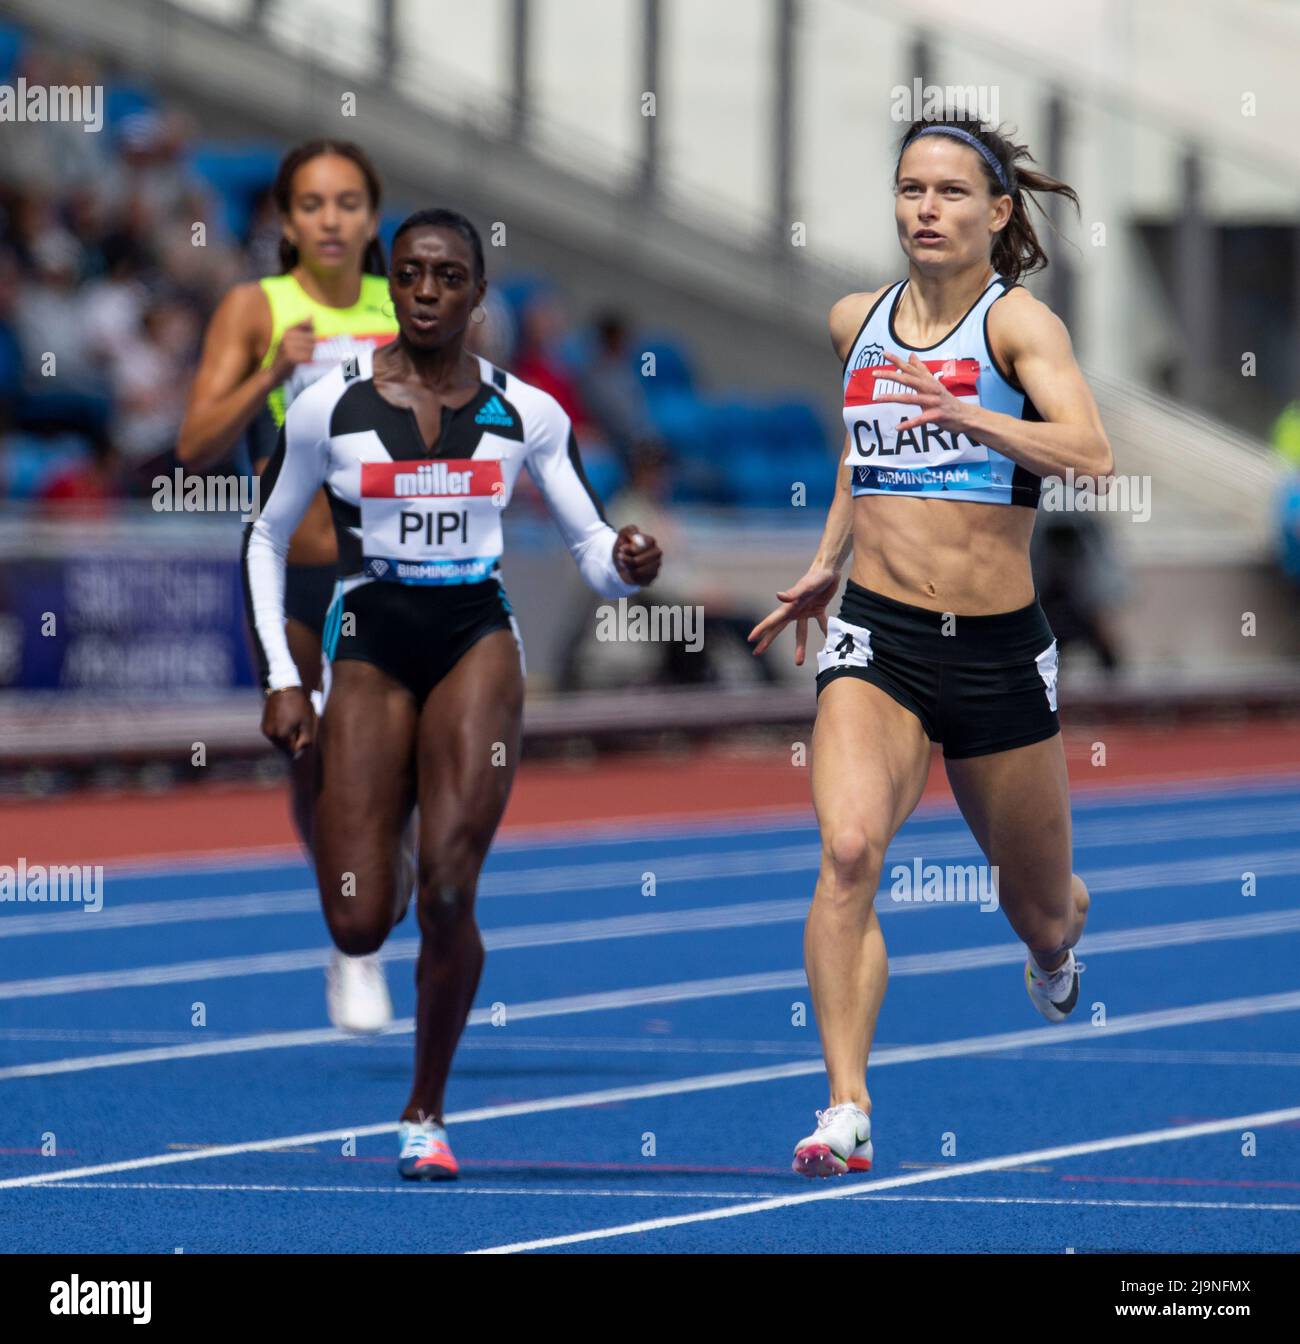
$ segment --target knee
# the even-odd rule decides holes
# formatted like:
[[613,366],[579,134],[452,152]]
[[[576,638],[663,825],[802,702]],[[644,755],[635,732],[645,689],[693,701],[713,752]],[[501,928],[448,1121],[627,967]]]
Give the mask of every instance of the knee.
[[472,920],[475,893],[454,882],[438,880],[425,881],[422,876],[418,898],[418,920],[421,933],[427,935],[445,934]]
[[367,912],[356,906],[346,906],[329,912],[327,918],[332,940],[340,951],[349,956],[362,956],[374,953],[383,945],[390,929],[388,921],[381,917]]
[[422,933],[444,933],[472,920],[478,877],[484,855],[467,830],[458,829],[431,845],[421,845],[418,886],[418,917]]
[[827,836],[824,843],[823,872],[830,880],[828,885],[832,893],[839,891],[850,892],[866,884],[875,885],[883,864],[885,845],[862,827],[846,826],[833,829]]

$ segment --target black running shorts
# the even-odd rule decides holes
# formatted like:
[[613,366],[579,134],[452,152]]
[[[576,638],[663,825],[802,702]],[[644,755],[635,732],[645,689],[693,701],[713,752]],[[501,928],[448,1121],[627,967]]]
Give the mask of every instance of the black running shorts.
[[1012,749],[1051,737],[1060,730],[1056,704],[1057,654],[1056,641],[1037,598],[1023,609],[995,614],[968,616],[933,611],[893,600],[848,580],[838,617],[830,617],[826,644],[818,656],[817,695],[839,677],[855,677],[876,686],[918,717],[931,741],[942,743],[945,759],[961,759]]
[[324,652],[331,661],[356,660],[375,664],[410,691],[419,706],[477,640],[500,629],[513,633],[523,666],[522,642],[502,585],[494,578],[480,583],[424,586],[385,582],[367,582],[335,597],[325,627]]
[[337,565],[303,565],[291,564],[286,566],[284,607],[286,618],[294,619],[311,629],[318,637],[322,636],[327,612],[330,606],[337,577]]

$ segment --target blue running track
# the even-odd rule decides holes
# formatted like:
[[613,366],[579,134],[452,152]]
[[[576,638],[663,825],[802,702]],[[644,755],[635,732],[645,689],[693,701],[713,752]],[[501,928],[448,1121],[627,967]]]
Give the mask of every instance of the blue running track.
[[[328,1028],[322,997],[328,939],[303,863],[107,869],[104,907],[0,905],[0,1250],[173,1252],[548,1249],[582,1251],[1297,1251],[1300,1233],[1300,778],[1075,796],[1075,865],[1093,892],[1080,1005],[1068,1023],[1049,1027],[1032,1008],[1023,987],[1023,952],[1002,915],[971,904],[902,904],[878,895],[892,971],[870,1070],[877,1166],[871,1174],[810,1183],[789,1171],[790,1152],[826,1101],[817,1034],[802,969],[802,922],[817,868],[818,839],[807,819],[566,833],[498,843],[483,878],[478,915],[490,951],[473,1018],[458,1052],[448,1096],[450,1139],[463,1169],[459,1183],[408,1187],[395,1174],[395,1122],[410,1085],[415,931],[410,916],[384,948],[397,1019],[389,1034],[357,1042]],[[978,863],[978,849],[955,811],[928,805],[900,833],[887,863]]]

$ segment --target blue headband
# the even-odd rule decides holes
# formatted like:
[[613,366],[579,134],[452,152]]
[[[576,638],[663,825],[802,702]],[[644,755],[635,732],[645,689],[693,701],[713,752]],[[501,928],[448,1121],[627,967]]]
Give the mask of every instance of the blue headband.
[[920,131],[913,139],[917,139],[928,134],[943,134],[960,140],[978,151],[988,164],[1005,192],[1011,195],[1011,188],[1005,171],[993,152],[977,138],[966,130],[951,126],[931,125]]

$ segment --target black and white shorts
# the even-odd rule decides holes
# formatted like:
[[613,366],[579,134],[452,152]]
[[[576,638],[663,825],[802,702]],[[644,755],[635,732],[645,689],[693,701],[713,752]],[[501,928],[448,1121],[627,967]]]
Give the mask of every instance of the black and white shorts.
[[967,758],[1021,747],[1051,737],[1060,731],[1056,697],[1057,651],[1055,639],[1038,600],[1018,610],[988,615],[955,615],[904,604],[848,581],[838,617],[830,617],[827,641],[818,656],[817,695],[834,680],[849,675],[877,686],[919,719],[931,741],[942,743],[945,759]]
[[465,585],[425,586],[380,582],[363,583],[345,594],[340,588],[327,614],[322,651],[327,664],[352,659],[372,663],[409,690],[418,706],[477,641],[500,629],[513,633],[520,659],[521,674],[526,672],[521,634],[502,584],[494,578]]

